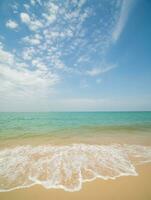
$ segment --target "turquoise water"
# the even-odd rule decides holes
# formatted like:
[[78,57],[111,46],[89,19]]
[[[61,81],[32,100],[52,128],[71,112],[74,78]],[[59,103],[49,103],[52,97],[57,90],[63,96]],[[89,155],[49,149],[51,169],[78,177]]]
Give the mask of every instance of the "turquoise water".
[[59,188],[71,192],[81,190],[83,182],[95,180],[97,177],[104,180],[113,179],[122,176],[134,176],[138,175],[136,167],[145,163],[151,163],[151,112],[69,112],[71,113],[64,112],[60,113],[0,113],[0,192],[5,192],[17,189],[29,187],[39,184],[48,189],[53,188]]
[[150,130],[151,126],[151,112],[47,112],[43,113],[0,113],[0,137],[10,136],[9,137],[25,135],[33,135],[54,134],[61,133],[61,131],[65,132],[69,130],[78,130],[83,129],[88,130],[96,128],[113,128],[111,129],[126,127],[124,128],[141,129]]

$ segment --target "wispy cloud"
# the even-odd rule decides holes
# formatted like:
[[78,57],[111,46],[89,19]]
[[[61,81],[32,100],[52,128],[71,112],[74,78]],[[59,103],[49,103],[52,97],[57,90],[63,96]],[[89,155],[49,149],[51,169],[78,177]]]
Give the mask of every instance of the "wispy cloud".
[[[9,18],[5,24],[7,28],[14,30],[18,28],[18,34],[14,36],[17,38],[15,46],[9,48],[9,46],[1,45],[0,52],[0,81],[3,86],[0,91],[3,96],[9,96],[8,94],[25,97],[32,95],[36,93],[35,97],[43,95],[43,90],[48,94],[61,79],[65,79],[68,73],[71,77],[78,76],[83,80],[86,76],[95,79],[95,82],[99,82],[98,76],[111,70],[117,66],[117,64],[108,62],[106,58],[109,50],[113,43],[117,41],[123,31],[131,6],[131,0],[125,0],[97,1],[97,5],[92,1],[82,0],[62,1],[58,0],[54,1],[31,0],[27,3],[23,5],[19,3],[12,5],[13,15],[15,14],[15,17]],[[88,83],[84,83],[85,87],[87,87]],[[10,39],[6,37],[5,40]]]
[[94,69],[94,67],[86,72],[88,75],[93,76],[97,76],[109,71],[112,70],[112,69],[117,67],[117,65],[113,64],[115,65],[103,64],[101,65],[103,66],[95,67]]
[[58,75],[51,72],[47,70],[47,68],[44,69],[44,66],[42,66],[42,63],[38,62],[37,64],[37,68],[34,70],[30,70],[28,65],[14,55],[14,54],[7,51],[1,46],[0,51],[0,85],[1,83],[0,93],[2,98],[8,97],[6,98],[11,100],[12,95],[16,100],[20,95],[23,99],[31,97],[29,98],[35,98],[35,94],[37,97],[37,93],[39,96],[43,95],[43,94],[45,90],[45,95],[49,95],[48,94],[53,85],[55,85],[59,80],[59,79]]
[[22,37],[22,41],[26,43],[26,44],[33,45],[39,45],[41,42],[42,37],[38,34],[35,34],[33,38],[33,36],[27,36],[23,38]]
[[120,36],[126,24],[129,14],[130,11],[133,5],[134,1],[135,0],[122,0],[121,2],[121,6],[119,16],[116,24],[112,34],[113,41],[116,42]]
[[[31,8],[25,13],[25,12],[20,13],[20,17],[22,22],[27,25],[32,32],[27,36],[21,39],[26,45],[22,52],[23,57],[28,60],[32,60],[35,56],[37,56],[44,60],[42,62],[50,68],[52,68],[55,70],[61,70],[75,73],[79,71],[80,74],[86,74],[85,71],[87,71],[92,74],[96,73],[96,69],[93,69],[94,64],[96,61],[101,64],[105,54],[111,43],[111,32],[115,24],[114,20],[112,15],[115,15],[114,18],[117,18],[115,11],[116,7],[113,3],[107,2],[113,14],[108,16],[108,20],[105,22],[100,18],[97,22],[94,18],[99,17],[100,13],[105,11],[101,2],[98,3],[98,12],[94,4],[90,4],[86,1],[61,2],[59,1],[54,2],[48,1],[42,4],[41,12],[40,16],[33,15]],[[89,27],[85,27],[85,23],[89,23]],[[36,1],[31,3],[34,7]],[[100,75],[102,70],[97,70]],[[82,67],[86,66],[90,69],[86,69]],[[109,70],[108,69],[103,69],[104,72]],[[91,23],[94,19],[96,23]],[[37,37],[38,34],[41,37]],[[74,7],[74,9],[70,8]]]

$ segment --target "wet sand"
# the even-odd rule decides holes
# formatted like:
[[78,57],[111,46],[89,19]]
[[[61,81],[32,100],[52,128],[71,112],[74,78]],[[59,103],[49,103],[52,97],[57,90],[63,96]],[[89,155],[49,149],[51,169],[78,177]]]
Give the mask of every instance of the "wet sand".
[[77,135],[72,133],[70,136],[70,132],[66,135],[64,134],[56,136],[57,135],[51,135],[53,136],[48,135],[30,136],[24,137],[4,138],[0,138],[0,149],[9,148],[18,146],[29,145],[33,146],[44,145],[56,145],[60,146],[64,145],[79,144],[103,145],[122,144],[141,145],[150,146],[151,146],[151,139],[150,135],[142,134],[133,134],[129,132],[125,131],[119,133],[115,132],[101,132],[101,134],[95,132],[95,133],[91,135],[85,134],[81,134]]
[[21,189],[9,192],[1,193],[0,194],[0,200],[35,200],[33,199],[40,200],[51,200],[49,199],[56,200],[93,200],[91,199],[98,200],[150,200],[151,198],[151,164],[144,164],[146,165],[138,166],[136,171],[140,174],[138,176],[134,176],[122,177],[118,178],[115,180],[110,180],[106,181],[98,179],[94,181],[90,182],[84,183],[82,189],[78,192],[66,192],[62,190],[58,189],[46,189],[41,186],[34,186],[30,188],[26,189]]

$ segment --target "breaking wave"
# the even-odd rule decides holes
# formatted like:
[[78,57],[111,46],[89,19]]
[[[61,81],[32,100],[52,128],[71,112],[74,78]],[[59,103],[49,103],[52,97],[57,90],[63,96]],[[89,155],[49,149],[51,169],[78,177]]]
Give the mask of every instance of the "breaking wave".
[[100,178],[105,180],[110,179],[114,179],[121,176],[136,176],[137,174],[135,167],[136,165],[145,163],[146,162],[151,162],[151,147],[149,147],[138,145],[98,145],[76,144],[71,145],[63,146],[54,146],[46,145],[33,147],[28,145],[29,146],[20,146],[13,148],[9,148],[0,150],[0,192],[10,191],[15,189],[29,187],[36,184],[40,184],[46,188],[61,188],[67,191],[77,191],[81,189],[82,183],[87,181],[91,181],[97,178]]

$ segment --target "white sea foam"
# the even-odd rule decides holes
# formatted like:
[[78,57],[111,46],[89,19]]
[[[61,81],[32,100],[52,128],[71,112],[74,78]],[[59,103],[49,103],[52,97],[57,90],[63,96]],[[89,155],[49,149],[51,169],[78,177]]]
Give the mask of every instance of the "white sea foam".
[[105,180],[110,179],[114,179],[121,176],[136,176],[137,174],[135,167],[137,164],[141,164],[147,162],[151,162],[151,147],[147,147],[138,145],[98,145],[76,144],[65,146],[52,146],[48,145],[44,146],[38,146],[34,147],[30,146],[19,146],[15,148],[9,148],[0,150],[0,191],[3,192],[21,188],[29,187],[36,184],[40,184],[46,188],[61,188],[67,191],[77,191],[81,189],[82,183],[87,181],[91,181],[97,178],[100,178]]

